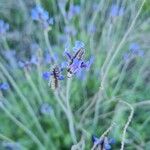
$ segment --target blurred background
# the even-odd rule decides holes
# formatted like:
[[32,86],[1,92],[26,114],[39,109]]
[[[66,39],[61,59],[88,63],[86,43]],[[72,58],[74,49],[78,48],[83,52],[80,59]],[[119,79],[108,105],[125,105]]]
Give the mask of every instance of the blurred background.
[[[69,150],[67,149],[78,150],[101,149],[106,150],[110,149],[141,150],[149,150],[150,148],[150,58],[150,0],[144,0],[133,1],[129,0],[94,0],[90,1],[82,0],[0,0],[0,150]],[[71,78],[67,77],[68,60],[65,55],[69,56],[77,54],[74,50],[84,46],[84,61],[89,64],[89,68],[81,69],[73,74]],[[62,70],[63,80],[58,80],[59,87],[56,89],[52,89],[53,80],[56,81],[55,76],[50,73],[55,65],[59,66]]]

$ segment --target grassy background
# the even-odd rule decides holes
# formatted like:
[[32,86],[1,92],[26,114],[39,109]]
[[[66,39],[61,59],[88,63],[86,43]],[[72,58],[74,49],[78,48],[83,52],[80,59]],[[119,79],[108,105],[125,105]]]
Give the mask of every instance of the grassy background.
[[[77,141],[80,142],[84,149],[91,149],[92,145],[91,136],[95,135],[99,137],[108,129],[111,124],[115,122],[113,129],[109,132],[109,136],[114,138],[116,142],[111,149],[120,149],[124,127],[127,122],[131,112],[131,107],[134,112],[133,118],[127,129],[125,140],[125,150],[150,150],[150,132],[149,128],[150,122],[150,75],[149,26],[150,20],[149,16],[150,12],[150,1],[146,0],[140,12],[140,10],[143,0],[134,1],[128,0],[121,1],[103,0],[97,0],[89,1],[81,0],[67,1],[64,9],[58,0],[25,0],[0,0],[0,18],[9,23],[10,29],[6,35],[0,37],[0,81],[9,83],[10,89],[6,91],[0,91],[0,99],[5,102],[0,109],[0,149],[5,149],[3,145],[4,141],[19,143],[22,149],[36,150],[37,149],[55,150],[71,149],[73,142],[68,124],[68,118],[57,101],[57,94],[64,94],[64,104],[67,97],[66,91],[69,91],[69,95],[70,107],[73,114],[74,124],[76,131]],[[61,89],[56,93],[50,89],[46,81],[42,79],[41,74],[53,65],[45,63],[45,54],[48,53],[49,46],[45,40],[49,40],[52,50],[59,58],[58,63],[64,61],[63,54],[65,44],[68,40],[72,48],[77,39],[85,43],[86,53],[86,59],[92,55],[95,59],[89,71],[85,73],[84,78],[73,77],[69,89],[67,86],[67,79],[61,82]],[[31,17],[31,9],[39,3],[49,12],[50,16],[54,18],[54,25],[50,26],[52,28],[48,33],[42,29],[40,23],[33,21]],[[129,51],[129,47],[131,43],[139,43],[140,47],[144,52],[144,57],[135,56],[124,62],[123,55]],[[76,15],[73,19],[69,20],[63,15],[63,11],[68,11],[71,3],[81,6],[80,14]],[[30,59],[33,55],[38,57],[41,63],[37,65],[33,65],[28,69],[18,67],[18,62],[22,60],[26,61]],[[109,17],[110,9],[113,4],[123,5],[125,11],[123,16],[113,18]],[[51,106],[53,110],[50,115],[39,115],[39,108],[43,102],[48,102]],[[72,31],[76,29],[76,35],[66,34],[64,28],[72,25]],[[4,55],[9,51],[16,51],[15,55],[8,58]],[[97,32],[88,32],[89,26],[95,26]],[[70,109],[67,109],[68,114]],[[139,10],[140,14],[137,16]]]

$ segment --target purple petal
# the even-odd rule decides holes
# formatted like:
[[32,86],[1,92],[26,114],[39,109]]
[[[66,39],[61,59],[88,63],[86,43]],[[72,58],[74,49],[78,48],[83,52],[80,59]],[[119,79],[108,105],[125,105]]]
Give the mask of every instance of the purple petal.
[[109,138],[108,141],[109,144],[114,144],[115,143],[115,139],[113,138]]
[[64,80],[64,75],[63,77],[62,75],[57,78],[60,80]]
[[52,107],[47,103],[43,103],[40,107],[40,111],[42,114],[47,115],[51,114],[52,110]]
[[75,43],[75,47],[73,47],[73,51],[75,51],[75,52],[82,48],[84,48],[84,46],[85,46],[83,42],[79,41],[76,41]]
[[42,76],[45,80],[49,80],[51,75],[51,73],[49,72],[44,72],[42,75]]
[[105,149],[106,150],[110,150],[111,149],[111,145],[107,144],[104,145]]
[[8,90],[9,88],[9,84],[7,83],[0,83],[0,89],[3,90]]

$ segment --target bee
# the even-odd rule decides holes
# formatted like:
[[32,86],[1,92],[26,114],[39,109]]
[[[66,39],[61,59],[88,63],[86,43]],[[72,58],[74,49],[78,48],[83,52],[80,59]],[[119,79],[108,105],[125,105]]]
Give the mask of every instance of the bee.
[[51,78],[49,84],[50,87],[52,87],[50,88],[54,90],[58,88],[59,86],[59,80],[63,80],[63,76],[61,75],[62,69],[61,69],[57,66],[55,66],[51,72]]
[[[68,66],[67,72],[69,72],[67,74],[68,78],[72,77],[72,76],[74,72],[71,70],[74,68],[71,67],[73,63],[79,63],[79,60],[80,62],[83,58],[85,52],[83,48],[80,48],[74,55],[70,60],[70,62]],[[76,61],[78,62],[75,62]],[[78,66],[77,65],[77,67],[78,67]]]
[[72,62],[70,63],[73,63],[73,60],[76,58],[80,60],[82,60],[85,52],[83,48],[80,48],[75,54],[72,59]]

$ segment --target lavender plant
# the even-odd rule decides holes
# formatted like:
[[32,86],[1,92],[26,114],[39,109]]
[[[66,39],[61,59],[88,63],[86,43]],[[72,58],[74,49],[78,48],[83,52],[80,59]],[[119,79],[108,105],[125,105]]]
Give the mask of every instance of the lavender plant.
[[133,1],[123,0],[107,1],[103,0],[99,1],[71,0],[48,1],[36,0],[27,1],[19,0],[0,0],[0,113],[0,150],[61,150],[65,149],[78,150],[110,150],[141,149],[148,150],[150,146],[149,130],[150,86],[150,72],[149,67],[150,63],[149,40],[149,2],[146,0]]

